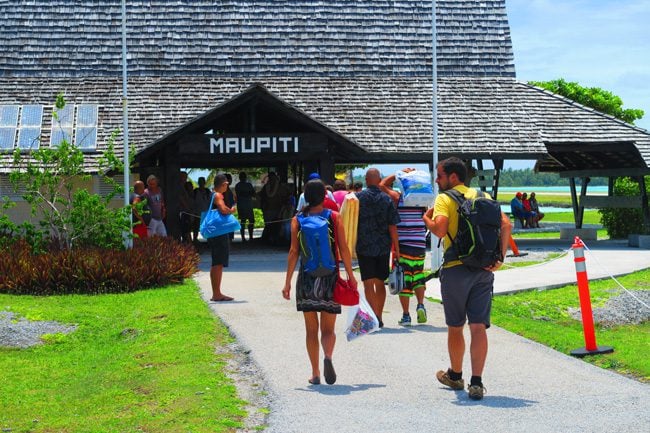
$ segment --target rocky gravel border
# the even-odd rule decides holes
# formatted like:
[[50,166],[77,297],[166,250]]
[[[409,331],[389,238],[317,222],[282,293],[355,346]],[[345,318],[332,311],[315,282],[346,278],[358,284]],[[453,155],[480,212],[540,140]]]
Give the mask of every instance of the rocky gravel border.
[[0,311],[0,346],[14,348],[28,348],[43,343],[41,336],[48,334],[67,334],[76,330],[76,325],[66,325],[53,321],[32,321],[28,320],[8,311]]
[[[650,291],[646,290],[633,290],[634,297],[625,291],[621,291],[619,295],[609,298],[603,307],[592,307],[594,322],[605,327],[612,327],[622,325],[633,325],[642,323],[650,320],[650,309],[638,301],[635,297],[639,299],[647,305],[650,305]],[[577,308],[570,308],[569,313],[571,317],[577,320],[582,320],[581,315],[581,309]]]

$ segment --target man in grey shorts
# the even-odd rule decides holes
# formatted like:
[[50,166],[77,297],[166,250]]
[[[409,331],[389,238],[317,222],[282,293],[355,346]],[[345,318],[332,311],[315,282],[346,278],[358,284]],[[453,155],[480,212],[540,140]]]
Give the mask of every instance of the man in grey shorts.
[[[465,323],[469,322],[471,341],[470,349],[472,374],[468,388],[469,398],[476,400],[482,399],[485,391],[482,381],[482,374],[487,355],[488,343],[486,330],[490,325],[490,315],[494,276],[493,272],[501,266],[501,261],[488,268],[481,269],[469,268],[459,260],[446,260],[440,274],[441,291],[446,323],[448,327],[448,348],[451,366],[445,371],[438,371],[436,377],[443,384],[457,390],[465,389],[462,377],[462,369],[465,346],[463,331]],[[444,239],[445,252],[451,245],[451,239],[457,236],[459,219],[457,210],[458,206],[453,199],[444,193],[437,196],[433,209],[428,210],[423,218],[428,229],[436,236]],[[477,197],[477,191],[464,185],[467,169],[463,161],[457,158],[450,158],[440,162],[436,168],[437,173],[436,181],[441,191],[452,189],[459,191],[468,199]],[[502,213],[501,218],[501,239],[502,257],[505,257],[511,230],[509,217]]]

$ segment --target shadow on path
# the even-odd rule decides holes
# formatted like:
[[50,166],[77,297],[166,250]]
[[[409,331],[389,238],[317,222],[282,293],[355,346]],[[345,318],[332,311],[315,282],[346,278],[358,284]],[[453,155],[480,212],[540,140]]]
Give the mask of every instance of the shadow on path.
[[306,388],[295,388],[299,391],[312,392],[317,392],[324,395],[348,395],[354,392],[365,391],[375,388],[385,388],[386,384],[365,384],[343,385],[324,385],[311,385]]
[[503,396],[487,395],[481,400],[470,400],[466,392],[458,393],[457,394],[457,400],[451,403],[458,406],[473,406],[478,405],[486,407],[495,408],[512,409],[529,407],[540,402],[525,399]]
[[446,332],[447,328],[440,327],[436,327],[432,325],[413,325],[410,327],[403,327],[389,328],[385,327],[375,333],[378,334],[404,334],[417,332],[438,333]]

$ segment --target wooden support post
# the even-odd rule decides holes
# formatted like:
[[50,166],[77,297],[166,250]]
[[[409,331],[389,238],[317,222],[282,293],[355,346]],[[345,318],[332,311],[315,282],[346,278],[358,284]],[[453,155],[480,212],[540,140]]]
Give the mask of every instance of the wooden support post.
[[580,198],[578,205],[578,218],[576,222],[577,224],[577,228],[582,228],[584,217],[584,204],[582,199],[586,196],[588,184],[590,182],[590,178],[586,177],[583,177],[582,180]]
[[335,165],[330,155],[328,154],[323,154],[319,161],[319,171],[322,181],[329,185],[333,184],[335,177]]
[[493,162],[495,170],[495,174],[493,184],[493,188],[492,195],[493,199],[497,199],[498,190],[499,186],[500,173],[503,169],[504,161],[503,159],[494,159]]
[[163,178],[160,183],[162,188],[164,201],[166,209],[166,219],[165,223],[168,235],[180,240],[180,208],[179,204],[180,194],[180,167],[177,162],[178,160],[178,144],[174,144],[166,146],[165,151],[163,171]]
[[[479,181],[481,181],[485,180],[485,176],[482,174],[483,168],[483,162],[481,159],[477,159],[477,169],[479,172]],[[482,182],[479,182],[480,188],[480,190],[484,192],[486,191],[486,188],[483,184],[482,186]]]
[[579,214],[578,205],[578,200],[576,190],[576,184],[575,179],[576,178],[572,177],[569,179],[570,183],[570,189],[572,201],[572,205],[574,216],[575,227],[577,228],[581,228],[582,227],[578,225]]
[[641,176],[637,179],[639,184],[641,199],[641,203],[643,219],[643,234],[650,234],[650,209],[645,181],[645,177]]

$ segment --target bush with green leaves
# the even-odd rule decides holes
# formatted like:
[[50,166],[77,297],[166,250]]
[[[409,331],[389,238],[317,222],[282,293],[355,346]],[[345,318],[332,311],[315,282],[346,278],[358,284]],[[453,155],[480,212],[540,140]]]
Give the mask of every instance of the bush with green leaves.
[[[109,204],[117,194],[123,193],[123,187],[106,175],[103,179],[113,187],[113,191],[104,197],[76,187],[77,181],[88,181],[91,177],[86,173],[85,156],[81,149],[64,139],[58,146],[43,146],[27,151],[16,149],[14,153],[13,167],[9,177],[15,191],[20,189],[24,191],[22,197],[30,207],[32,220],[38,219],[37,224],[26,220],[20,224],[15,223],[4,213],[0,220],[0,234],[25,238],[35,251],[39,251],[43,245],[53,239],[62,248],[88,247],[93,246],[105,248],[123,248],[123,233],[131,233],[130,207],[115,208]],[[123,167],[122,162],[115,156],[113,143],[117,134],[113,133],[108,141],[108,145],[99,161],[99,173],[121,172]],[[58,95],[53,117],[58,119],[58,111],[64,108],[65,104],[63,97]],[[8,209],[15,204],[4,196],[3,201],[3,209]]]
[[108,249],[85,246],[79,246],[72,249],[65,248],[61,249],[56,242],[46,246],[44,252],[37,252],[22,238],[0,247],[0,293],[40,295],[85,294],[119,293],[176,283],[190,277],[197,271],[200,258],[193,246],[185,244],[168,237],[135,238],[132,249]]
[[[611,238],[626,238],[631,234],[650,234],[649,228],[644,226],[642,211],[641,209],[620,208],[605,208],[599,210],[601,217],[601,222]],[[630,178],[626,177],[617,179],[614,186],[614,196],[639,196],[640,192],[638,182]],[[647,190],[650,195],[650,175],[645,180]]]

